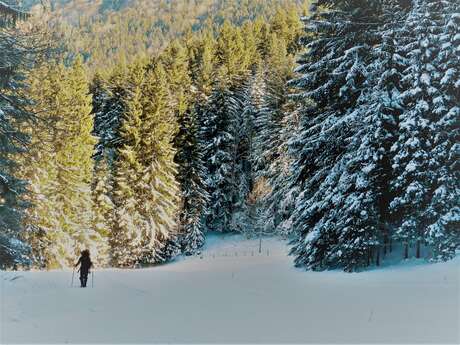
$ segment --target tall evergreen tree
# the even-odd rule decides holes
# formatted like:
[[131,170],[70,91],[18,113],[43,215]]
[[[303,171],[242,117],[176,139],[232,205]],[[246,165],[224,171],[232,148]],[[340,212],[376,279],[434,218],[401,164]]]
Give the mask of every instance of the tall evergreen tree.
[[147,70],[142,63],[138,62],[131,69],[128,80],[127,95],[120,134],[123,145],[118,151],[115,169],[114,201],[116,209],[116,220],[111,239],[113,264],[117,266],[130,266],[136,263],[156,263],[166,261],[177,253],[176,247],[177,227],[176,221],[179,192],[175,176],[177,172],[173,159],[175,152],[172,146],[172,142],[177,126],[173,113],[167,108],[169,100],[166,75],[163,66],[158,62]]
[[35,255],[44,260],[47,267],[64,267],[73,263],[76,255],[83,249],[90,249],[96,264],[107,262],[107,239],[93,227],[93,205],[91,193],[91,183],[94,170],[92,156],[96,139],[92,136],[93,122],[91,111],[91,103],[86,76],[81,60],[77,59],[73,66],[67,69],[60,65],[38,72],[31,84],[30,94],[35,102],[33,109],[42,114],[47,125],[52,125],[53,131],[43,126],[33,128],[31,134],[37,146],[29,165],[24,166],[22,173],[30,179],[33,193],[30,200],[33,205],[28,213],[27,221],[29,225],[38,228],[38,237],[30,239],[34,243],[46,243],[45,252]]
[[391,203],[391,209],[399,221],[395,234],[396,238],[404,242],[406,247],[405,257],[408,258],[408,245],[416,244],[416,256],[420,257],[420,246],[425,243],[433,250],[433,259],[447,259],[452,257],[458,244],[458,233],[453,229],[458,228],[459,218],[458,150],[457,145],[459,137],[458,126],[460,110],[457,103],[459,94],[455,79],[458,67],[459,57],[450,46],[458,44],[459,22],[455,15],[459,10],[457,3],[446,1],[442,2],[426,0],[414,1],[414,6],[405,23],[408,35],[401,48],[401,55],[406,57],[407,67],[403,74],[404,91],[400,96],[405,109],[399,120],[399,138],[392,148],[395,153],[393,162],[396,178],[392,184],[396,196]]
[[136,180],[142,179],[143,167],[140,161],[139,152],[141,143],[142,109],[142,93],[141,86],[144,81],[144,70],[141,66],[135,65],[130,72],[123,106],[124,110],[120,130],[120,139],[123,145],[118,150],[115,165],[114,187],[115,223],[110,238],[112,266],[131,266],[137,262],[142,254],[142,217],[139,211],[138,196],[135,187]]
[[254,123],[254,142],[252,152],[253,169],[256,181],[255,185],[258,190],[261,198],[259,208],[258,222],[264,233],[281,233],[284,237],[292,230],[288,220],[293,207],[294,197],[287,184],[289,171],[288,166],[291,159],[286,153],[288,138],[295,136],[296,129],[295,118],[296,114],[288,99],[288,89],[286,85],[287,80],[292,77],[293,61],[292,57],[288,54],[286,42],[275,34],[271,32],[267,44],[266,63],[254,80],[253,89],[253,103],[256,108]]
[[94,76],[90,89],[93,96],[94,130],[94,135],[99,138],[96,147],[95,157],[98,161],[105,155],[108,160],[109,166],[112,166],[117,151],[121,145],[120,130],[122,115],[124,111],[124,101],[127,92],[126,88],[127,70],[127,66],[123,64],[118,64],[111,72],[107,80],[98,73]]
[[0,268],[4,268],[29,263],[28,253],[29,249],[24,242],[24,231],[21,222],[27,204],[23,202],[22,198],[26,193],[26,182],[18,178],[17,172],[18,166],[15,157],[26,150],[28,139],[27,135],[20,131],[20,126],[30,119],[30,113],[24,108],[28,101],[21,96],[20,90],[24,88],[23,79],[24,70],[37,54],[37,50],[29,40],[29,35],[17,29],[16,24],[18,20],[27,18],[28,14],[21,11],[12,3],[1,2],[0,8],[0,124]]
[[236,148],[235,122],[238,117],[238,113],[241,109],[241,105],[239,100],[231,89],[226,81],[220,80],[216,85],[210,97],[200,120],[201,131],[200,136],[204,146],[204,160],[206,164],[205,177],[206,189],[209,194],[209,200],[206,217],[206,225],[208,229],[221,232],[231,231],[231,222],[235,198],[235,194],[238,189],[234,168]]
[[145,258],[150,262],[161,262],[166,261],[178,254],[179,246],[177,242],[178,229],[177,218],[180,191],[180,187],[176,180],[177,168],[174,158],[176,152],[173,146],[173,141],[177,131],[177,121],[174,112],[170,109],[166,71],[161,63],[157,63],[146,75],[146,81],[143,86],[143,111],[141,139],[141,149],[139,153],[140,160],[144,168],[143,177],[139,181],[138,191],[142,208],[141,213],[145,219],[146,231],[144,240],[148,241],[149,254]]
[[181,186],[182,194],[182,208],[180,218],[180,223],[181,227],[180,231],[182,251],[188,254],[195,253],[204,243],[204,214],[208,199],[208,195],[204,184],[205,170],[205,165],[203,159],[203,146],[199,136],[199,115],[203,108],[203,100],[190,107],[179,119],[179,129],[175,139],[177,150],[175,161],[178,165],[178,181]]
[[[113,182],[112,175],[109,166],[108,158],[104,157],[100,160],[95,162],[95,167],[92,192],[94,217],[93,222],[93,227],[98,234],[103,238],[108,239],[112,230],[114,219],[114,205],[112,200]],[[105,252],[103,256],[103,262],[99,262],[99,264],[105,266],[109,264],[109,245],[104,248]]]
[[[378,230],[375,224],[376,211],[371,182],[363,180],[364,176],[359,163],[352,160],[353,152],[360,149],[361,145],[353,142],[363,139],[357,135],[364,115],[359,109],[359,100],[369,77],[369,66],[373,60],[371,52],[373,46],[379,43],[379,17],[382,8],[378,2],[357,0],[352,2],[336,1],[317,1],[312,17],[307,21],[307,34],[304,41],[308,50],[302,57],[297,71],[301,75],[289,84],[300,89],[293,97],[305,102],[301,111],[301,133],[290,141],[290,154],[296,158],[292,166],[292,188],[301,190],[292,217],[295,234],[292,252],[296,257],[296,265],[314,269],[341,267],[350,270],[367,265],[370,250],[379,244]],[[365,214],[359,210],[368,209],[370,205],[374,206]]]

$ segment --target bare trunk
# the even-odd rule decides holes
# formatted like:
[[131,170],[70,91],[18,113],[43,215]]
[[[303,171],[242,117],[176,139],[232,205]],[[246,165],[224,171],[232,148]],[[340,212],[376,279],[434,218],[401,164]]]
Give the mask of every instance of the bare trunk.
[[408,243],[405,243],[404,246],[404,259],[408,259],[408,253],[409,249],[408,251],[409,248]]
[[380,266],[380,249],[381,248],[377,247],[376,260],[376,266]]
[[419,240],[417,240],[416,247],[416,258],[420,258],[420,251],[421,241]]

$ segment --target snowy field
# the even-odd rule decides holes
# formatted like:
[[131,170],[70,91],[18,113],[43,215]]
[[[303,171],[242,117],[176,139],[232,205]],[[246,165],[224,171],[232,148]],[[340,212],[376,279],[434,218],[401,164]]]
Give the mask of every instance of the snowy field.
[[93,289],[70,288],[71,271],[31,272],[1,272],[1,320],[0,343],[437,343],[460,343],[459,287],[460,257],[448,263],[425,265],[415,262],[357,274],[348,274],[337,271],[321,272],[305,272],[292,267],[292,258],[286,256],[286,244],[274,239],[264,240],[262,255],[257,252],[258,240],[245,240],[238,236],[211,237],[201,257],[181,258],[170,264],[148,269],[128,270],[96,270]]

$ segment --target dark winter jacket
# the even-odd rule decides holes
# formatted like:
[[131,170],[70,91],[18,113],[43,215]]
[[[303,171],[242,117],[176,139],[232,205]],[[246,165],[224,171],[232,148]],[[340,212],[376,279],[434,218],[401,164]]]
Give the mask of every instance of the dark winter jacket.
[[92,267],[92,263],[89,256],[81,256],[75,266],[81,265],[80,267],[80,271],[83,272],[88,272],[91,267]]

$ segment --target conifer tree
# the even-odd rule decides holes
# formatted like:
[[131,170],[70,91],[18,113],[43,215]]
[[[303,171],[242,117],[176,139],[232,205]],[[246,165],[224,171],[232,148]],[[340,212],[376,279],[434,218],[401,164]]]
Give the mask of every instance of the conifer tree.
[[181,187],[182,195],[180,222],[180,239],[183,252],[187,254],[194,254],[204,243],[204,213],[208,200],[208,195],[204,186],[205,167],[203,159],[203,146],[199,136],[199,115],[203,108],[203,101],[199,101],[194,105],[189,107],[179,120],[179,129],[175,139],[177,150],[175,161],[178,165],[178,173],[177,178]]
[[216,41],[211,31],[207,30],[200,35],[193,47],[189,47],[189,53],[191,76],[194,83],[199,90],[206,95],[209,95],[211,91],[215,64],[214,58]]
[[43,268],[52,266],[54,258],[61,259],[57,250],[65,234],[61,234],[56,231],[59,227],[59,211],[55,191],[59,188],[56,180],[57,172],[54,144],[58,136],[56,126],[59,116],[54,112],[46,111],[48,104],[54,106],[53,99],[56,90],[62,89],[63,79],[57,69],[53,74],[49,68],[43,66],[34,70],[28,78],[28,95],[34,102],[33,112],[41,113],[40,121],[33,126],[27,126],[26,130],[31,138],[31,151],[22,157],[22,169],[20,170],[21,178],[29,180],[28,188],[30,192],[25,196],[25,200],[30,204],[23,221],[26,231],[26,239],[31,247],[31,256],[33,264]]
[[140,161],[139,153],[141,144],[142,108],[141,100],[142,96],[141,86],[144,81],[144,71],[141,66],[135,65],[130,72],[123,106],[124,110],[120,130],[120,139],[123,145],[118,150],[115,165],[113,201],[115,206],[115,217],[114,226],[110,238],[112,266],[132,266],[138,261],[142,254],[142,230],[143,220],[139,210],[139,202],[135,184],[143,176],[143,167]]
[[409,256],[408,249],[410,244],[416,244],[416,257],[421,257],[420,248],[422,244],[427,244],[433,253],[433,259],[448,259],[454,256],[455,249],[458,244],[458,233],[454,230],[459,224],[459,210],[458,157],[458,130],[459,108],[457,103],[459,94],[455,79],[459,59],[450,46],[458,44],[459,25],[458,14],[458,3],[446,1],[442,3],[428,0],[415,1],[405,24],[408,33],[401,48],[401,55],[405,56],[407,67],[403,74],[404,91],[400,96],[405,109],[398,124],[399,136],[392,149],[394,153],[393,166],[396,177],[392,184],[396,196],[391,203],[391,210],[398,220],[395,237],[405,243],[405,258]]
[[93,226],[93,206],[91,192],[91,183],[94,170],[92,156],[96,139],[92,136],[93,122],[91,111],[91,103],[86,76],[81,60],[77,59],[73,66],[66,70],[61,64],[39,72],[32,82],[30,93],[35,103],[35,110],[42,113],[48,125],[52,125],[53,131],[47,133],[50,129],[42,127],[33,128],[31,133],[38,146],[30,165],[24,166],[23,173],[30,178],[34,197],[31,199],[33,206],[28,213],[27,221],[30,226],[37,228],[39,237],[31,238],[32,243],[46,243],[45,252],[36,255],[44,260],[47,267],[64,267],[73,263],[76,255],[83,249],[89,249],[96,264],[102,264],[107,261],[107,240]]
[[[349,271],[368,264],[369,250],[378,244],[378,230],[373,224],[376,213],[372,207],[366,215],[360,213],[360,209],[374,203],[367,190],[372,184],[368,182],[361,184],[363,176],[359,170],[359,164],[346,159],[353,157],[353,147],[359,149],[360,145],[352,146],[349,141],[354,139],[363,115],[357,108],[368,77],[368,67],[372,61],[371,47],[379,42],[377,18],[381,12],[379,4],[369,1],[318,1],[311,18],[307,23],[307,34],[304,41],[308,50],[302,57],[297,71],[301,75],[289,84],[300,89],[293,97],[304,102],[301,109],[301,129],[299,135],[290,141],[290,153],[295,159],[291,184],[293,191],[300,190],[292,218],[295,235],[292,252],[296,257],[296,265],[314,269],[333,267],[343,267]],[[320,10],[320,6],[327,6],[327,11]]]
[[107,244],[105,240],[92,226],[93,212],[91,193],[91,184],[94,167],[92,158],[96,139],[92,134],[94,122],[91,112],[92,108],[92,100],[90,95],[85,70],[79,57],[66,74],[66,80],[65,87],[62,91],[62,100],[66,107],[60,111],[63,119],[59,128],[63,136],[57,143],[56,161],[57,165],[57,179],[60,185],[60,191],[58,191],[58,200],[61,204],[63,212],[61,216],[61,229],[68,232],[76,242],[77,254],[83,249],[89,249],[96,263],[106,260],[105,256],[107,252],[105,248]]
[[179,194],[178,185],[175,178],[177,171],[173,160],[175,152],[172,146],[172,142],[177,126],[172,111],[168,109],[169,99],[166,74],[161,63],[157,61],[154,66],[147,69],[139,62],[132,66],[129,75],[123,117],[120,133],[122,145],[117,154],[114,192],[115,216],[115,224],[111,239],[113,265],[119,266],[131,266],[136,263],[156,263],[165,261],[177,254],[177,228],[176,219],[178,208]]
[[220,77],[223,78],[224,76],[230,80],[234,78],[248,70],[249,64],[248,66],[249,59],[246,57],[244,48],[244,40],[241,32],[239,28],[234,27],[226,20],[220,29],[217,40],[215,57],[216,63],[219,68]]
[[[203,147],[199,137],[199,119],[198,114],[202,111],[204,99],[204,95],[200,96],[199,92],[190,86],[187,99],[183,99],[187,102],[187,108],[177,113],[178,130],[174,139],[174,146],[177,150],[174,159],[178,169],[177,180],[180,185],[182,200],[181,200],[179,240],[183,251],[187,254],[194,254],[204,243],[204,239],[203,214],[208,198],[204,184],[204,176]],[[193,98],[195,104],[191,103]]]
[[125,64],[120,63],[110,72],[108,78],[96,72],[92,82],[90,89],[93,99],[94,129],[94,135],[98,138],[98,142],[96,146],[95,159],[100,160],[105,155],[108,160],[109,166],[111,167],[116,156],[117,151],[121,145],[121,141],[119,132],[121,124],[121,120],[124,110],[124,101],[127,92],[126,89],[128,68]]
[[[161,59],[165,66],[167,73],[168,87],[171,95],[169,103],[164,105],[174,116],[178,126],[174,139],[174,147],[176,151],[174,161],[177,165],[177,178],[181,191],[181,208],[179,212],[179,225],[178,244],[186,254],[193,254],[204,244],[203,223],[202,214],[207,199],[203,184],[203,174],[202,149],[199,143],[196,113],[196,107],[191,103],[198,98],[198,93],[192,85],[189,69],[189,57],[185,48],[177,42],[173,42],[162,55]],[[206,51],[196,52],[203,55]]]
[[237,183],[235,178],[234,161],[236,149],[235,121],[238,117],[238,112],[241,108],[240,101],[231,90],[226,81],[220,80],[215,87],[207,103],[200,122],[201,131],[200,136],[204,146],[204,162],[206,162],[205,178],[206,189],[209,194],[209,201],[206,214],[206,227],[211,230],[215,231],[224,232],[231,231],[231,222],[234,204],[236,198],[235,194],[238,189]]
[[[288,168],[291,158],[286,154],[288,139],[295,136],[296,126],[293,120],[296,114],[294,110],[287,101],[287,91],[283,85],[282,81],[286,82],[289,74],[281,75],[274,68],[262,70],[260,75],[256,80],[253,91],[259,100],[255,100],[256,110],[254,122],[254,142],[252,152],[253,172],[256,186],[259,190],[261,199],[259,207],[258,226],[265,233],[273,233],[278,232],[284,236],[288,234],[291,228],[287,221],[291,213],[294,198],[287,184],[289,172]],[[268,81],[261,83],[264,78]]]
[[[94,213],[93,226],[96,232],[103,238],[107,240],[109,239],[114,220],[114,205],[112,199],[112,192],[113,186],[112,175],[109,169],[108,159],[104,157],[100,160],[95,162],[95,167],[92,192]],[[106,251],[103,256],[104,261],[98,264],[105,266],[109,264],[109,249],[107,245],[104,249]]]
[[174,160],[175,152],[173,141],[177,131],[177,121],[169,106],[167,76],[162,63],[158,63],[146,74],[146,81],[143,85],[143,97],[142,101],[143,109],[141,140],[141,149],[139,153],[140,161],[144,168],[143,177],[139,180],[138,191],[140,198],[141,211],[146,225],[144,240],[148,242],[148,254],[145,259],[150,262],[161,262],[169,260],[178,253],[179,245],[177,241],[178,228],[177,217],[180,192],[180,187],[176,180],[177,166]]
[[234,192],[234,200],[232,208],[232,213],[231,229],[234,231],[250,233],[254,231],[254,221],[251,210],[253,206],[249,202],[249,195],[252,189],[254,180],[251,158],[251,152],[253,144],[254,134],[254,125],[255,109],[252,102],[251,87],[250,80],[246,81],[247,78],[244,73],[241,77],[242,82],[236,82],[234,87],[232,88],[234,96],[240,106],[235,110],[234,118],[232,119],[234,131],[234,145],[232,174],[236,184],[237,188]]
[[29,100],[21,95],[21,91],[25,86],[23,82],[24,72],[27,68],[29,63],[37,57],[38,52],[35,46],[29,41],[30,35],[17,29],[17,21],[27,19],[29,15],[18,8],[15,2],[8,3],[0,2],[0,68],[0,200],[0,269],[30,263],[28,246],[24,242],[24,229],[21,223],[27,205],[22,198],[27,195],[26,182],[20,179],[17,173],[18,167],[17,156],[26,150],[29,137],[19,128],[31,119],[31,115],[25,108]]

